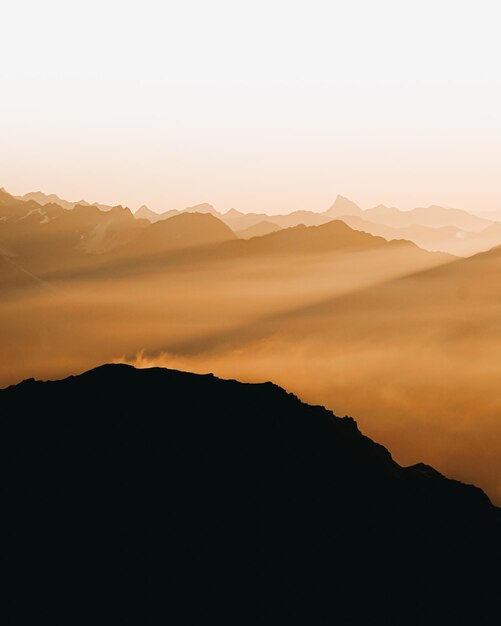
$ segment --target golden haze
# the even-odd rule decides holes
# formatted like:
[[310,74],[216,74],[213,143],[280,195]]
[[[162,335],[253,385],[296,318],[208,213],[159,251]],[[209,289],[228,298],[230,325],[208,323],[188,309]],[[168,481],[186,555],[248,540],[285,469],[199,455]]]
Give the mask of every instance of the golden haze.
[[[19,202],[8,218],[0,222],[1,338],[0,384],[4,386],[28,377],[57,378],[112,360],[125,360],[139,364],[155,364],[249,381],[272,380],[311,403],[325,405],[336,413],[355,415],[363,432],[389,447],[400,464],[426,461],[450,476],[482,486],[497,503],[501,502],[501,435],[498,360],[501,338],[500,248],[465,259],[422,250],[408,241],[391,241],[353,230],[339,219],[310,227],[300,225],[246,240],[239,239],[221,220],[211,214],[186,213],[152,224],[119,207],[107,212],[87,206],[68,210]],[[10,196],[1,208],[12,206]]]

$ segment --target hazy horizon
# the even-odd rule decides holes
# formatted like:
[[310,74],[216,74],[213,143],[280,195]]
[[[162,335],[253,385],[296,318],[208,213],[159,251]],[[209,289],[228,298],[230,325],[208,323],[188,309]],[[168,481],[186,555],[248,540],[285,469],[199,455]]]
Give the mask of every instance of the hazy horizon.
[[[414,205],[405,207],[390,205],[380,202],[369,205],[360,205],[357,201],[343,193],[335,193],[329,203],[325,206],[313,208],[302,207],[280,211],[261,211],[252,209],[244,210],[234,205],[224,209],[214,204],[210,198],[202,199],[191,204],[180,205],[152,206],[142,203],[135,205],[126,202],[112,203],[108,206],[122,206],[130,209],[134,213],[144,206],[159,214],[170,211],[181,210],[206,204],[210,204],[218,213],[225,214],[233,209],[246,214],[254,213],[271,216],[276,215],[287,215],[296,211],[307,211],[315,213],[324,213],[334,204],[337,198],[345,199],[356,204],[363,211],[382,206],[398,209],[403,212],[411,211],[416,208],[427,208],[439,206],[443,208],[464,210],[473,215],[481,215],[488,216],[488,212],[497,213],[496,209],[481,211],[458,206],[443,205],[433,202],[426,202],[420,205]],[[92,192],[86,197],[73,198],[65,197],[56,190],[34,189],[29,189],[21,191],[10,189],[0,183],[0,189],[4,189],[8,193],[14,197],[21,198],[30,194],[42,194],[46,196],[56,196],[63,201],[77,204],[82,201],[92,204],[107,204],[99,198],[94,198]]]
[[376,4],[361,0],[351,3],[257,2],[246,8],[221,0],[209,4],[193,0],[183,3],[88,2],[71,6],[58,0],[42,3],[26,0],[6,5],[0,51],[7,62],[0,69],[2,100],[0,104],[0,136],[9,149],[0,154],[1,183],[16,195],[39,189],[73,200],[80,199],[135,208],[143,204],[161,210],[209,202],[223,212],[233,207],[244,212],[285,213],[295,210],[326,210],[338,191],[364,208],[381,204],[405,209],[433,204],[475,211],[501,209],[497,162],[501,162],[501,80],[497,60],[501,56],[496,5],[485,1],[471,6],[447,1],[420,3],[419,10],[388,0]]

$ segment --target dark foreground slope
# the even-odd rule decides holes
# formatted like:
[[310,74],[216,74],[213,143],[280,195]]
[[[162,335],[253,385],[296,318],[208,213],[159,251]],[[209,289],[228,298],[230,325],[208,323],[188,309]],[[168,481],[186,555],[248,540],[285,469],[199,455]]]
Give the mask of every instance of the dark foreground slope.
[[109,365],[58,382],[27,381],[0,392],[1,442],[4,465],[4,545],[10,589],[8,624],[203,624],[210,623],[397,624],[491,624],[498,613],[500,516],[482,491],[447,479],[427,466],[399,467],[385,449],[363,436],[351,418],[338,418],[324,408],[308,406],[272,384],[251,385],[162,369],[137,370],[126,365]]

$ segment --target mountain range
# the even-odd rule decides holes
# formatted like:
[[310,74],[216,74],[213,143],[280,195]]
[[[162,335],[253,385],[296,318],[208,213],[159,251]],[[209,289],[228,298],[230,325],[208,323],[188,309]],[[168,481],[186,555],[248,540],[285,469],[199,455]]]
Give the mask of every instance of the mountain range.
[[[234,246],[216,254],[226,256],[235,254],[239,256],[266,252],[282,254],[286,251],[290,253],[333,251],[348,247],[365,248],[390,244],[382,239],[352,230],[341,221],[321,220],[321,226],[306,228],[302,223],[283,229],[276,224],[266,223],[262,235],[243,236],[251,241],[237,243],[238,237],[210,205],[198,205],[179,212],[169,212],[170,216],[152,222],[137,215],[147,215],[146,209],[133,215],[129,209],[119,206],[103,211],[94,205],[76,205],[69,210],[52,203],[41,205],[32,199],[26,201],[13,198],[4,189],[0,194],[0,254],[14,266],[42,277],[42,273],[63,267],[67,270],[102,265],[109,261],[135,258],[138,264],[163,254],[171,255],[175,251],[214,245],[234,241]],[[298,217],[291,214],[293,222]]]
[[117,624],[199,623],[212,620],[219,623],[402,624],[418,626],[495,623],[498,613],[498,565],[501,554],[501,513],[478,488],[449,479],[421,462],[405,468],[395,462],[388,450],[362,435],[352,417],[340,418],[322,407],[304,404],[295,396],[270,383],[253,385],[159,368],[138,370],[126,365],[106,365],[63,380],[46,382],[28,380],[0,392],[1,442],[4,465],[4,504],[6,596],[3,612],[7,624],[28,624],[43,620],[58,624],[112,623]]
[[441,207],[434,205],[416,208],[408,211],[402,211],[395,207],[388,207],[384,205],[379,205],[373,208],[363,210],[354,203],[339,195],[334,203],[326,212],[332,217],[340,217],[344,215],[354,215],[376,223],[382,224],[392,227],[398,227],[414,225],[428,226],[434,228],[448,226],[454,226],[459,229],[476,232],[490,225],[490,221],[459,209]]
[[[159,213],[143,205],[135,212],[135,217],[154,223],[185,213],[209,213],[221,220],[242,238],[266,235],[279,229],[292,227],[302,224],[308,226],[321,225],[333,219],[340,219],[354,229],[384,237],[388,240],[399,239],[409,240],[426,250],[444,252],[460,256],[469,256],[501,244],[501,228],[498,224],[501,219],[497,212],[485,212],[480,216],[458,209],[433,205],[405,211],[383,205],[363,210],[354,202],[342,196],[338,195],[333,205],[323,212],[301,210],[279,215],[268,215],[260,213],[243,213],[233,208],[225,213],[218,212],[211,204],[204,203],[181,209],[173,209]],[[91,204],[85,201],[69,202],[53,194],[48,195],[41,192],[33,192],[15,198],[20,200],[35,202],[40,206],[57,205],[69,210],[79,206],[94,206],[103,211],[110,211],[113,207],[95,202]]]
[[94,206],[103,211],[107,211],[113,208],[111,205],[107,205],[95,202],[94,203],[90,203],[82,199],[82,200],[72,202],[65,200],[54,194],[46,194],[39,191],[37,192],[30,192],[20,196],[15,196],[16,199],[23,201],[33,201],[41,206],[45,206],[49,204],[56,204],[67,210],[73,209],[77,206]]
[[[224,213],[217,212],[212,205],[206,204],[199,205],[183,210],[189,211],[209,212],[223,221],[239,235],[244,238],[264,235],[279,229],[291,227],[301,224],[309,226],[320,225],[334,219],[342,220],[352,228],[383,237],[388,240],[401,239],[409,240],[426,250],[444,252],[460,256],[469,256],[501,244],[501,227],[498,223],[497,213],[490,212],[490,220],[486,215],[480,217],[459,209],[441,207],[433,205],[405,211],[382,205],[363,211],[355,202],[338,195],[333,205],[324,212],[297,211],[284,215],[267,215],[255,213],[242,213],[234,209]],[[183,212],[182,210],[173,210],[158,214],[144,206],[136,212],[136,216],[155,222]]]
[[[4,191],[0,195],[0,385],[10,384],[30,376],[58,378],[116,359],[165,365],[192,371],[213,371],[219,375],[251,381],[266,378],[294,391],[313,404],[321,404],[340,413],[355,413],[365,432],[392,448],[398,461],[409,466],[421,458],[442,472],[481,486],[496,503],[501,503],[501,470],[497,355],[501,345],[500,298],[495,279],[501,269],[499,248],[463,260],[449,254],[425,251],[406,239],[377,236],[351,228],[338,218],[316,226],[298,225],[244,240],[211,211],[186,211],[152,224],[120,206],[105,212],[91,205],[65,209],[57,205],[17,200]],[[349,200],[339,199],[336,211],[355,211]],[[455,233],[456,226],[434,228]]]

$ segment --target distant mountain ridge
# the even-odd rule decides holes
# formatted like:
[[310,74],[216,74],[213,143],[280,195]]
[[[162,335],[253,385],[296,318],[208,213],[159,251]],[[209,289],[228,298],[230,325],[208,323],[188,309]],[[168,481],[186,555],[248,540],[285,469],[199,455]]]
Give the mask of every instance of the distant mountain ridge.
[[62,199],[55,194],[47,194],[39,191],[37,192],[31,192],[27,193],[22,196],[15,196],[16,199],[26,201],[32,200],[43,206],[50,204],[56,204],[67,210],[73,209],[74,207],[79,205],[84,206],[94,206],[103,211],[108,211],[112,209],[113,205],[106,205],[95,202],[91,204],[82,199],[78,201],[72,202]]
[[233,623],[280,623],[401,624],[416,626],[492,623],[498,613],[497,576],[501,539],[501,514],[478,488],[447,479],[426,464],[400,467],[385,448],[364,437],[351,417],[339,418],[321,407],[307,405],[271,383],[249,385],[233,381],[163,369],[137,370],[127,365],[107,365],[64,380],[49,382],[28,380],[0,392],[2,455],[6,464],[4,522],[9,539],[3,558],[10,587],[6,596],[8,623],[33,623],[41,613],[49,615],[54,623],[86,624],[100,614],[111,624],[166,624],[182,611],[184,624],[225,617]]
[[[273,250],[278,254],[289,253],[293,252],[297,254],[306,253],[318,254],[335,250],[340,251],[345,249],[353,251],[360,250],[366,250],[381,247],[388,249],[396,245],[406,245],[413,248],[418,248],[411,241],[390,242],[383,238],[355,230],[341,220],[330,220],[326,223],[316,226],[307,226],[301,224],[288,228],[280,229],[262,236],[253,238],[245,243],[245,249],[249,251],[254,250],[258,251]],[[234,242],[233,247],[239,246],[239,242]]]
[[175,215],[170,218],[156,222],[143,229],[138,236],[127,248],[117,249],[115,253],[130,256],[152,255],[168,251],[179,249],[209,245],[215,245],[234,240],[238,238],[229,227],[211,213],[186,212]]
[[454,226],[460,229],[469,231],[478,232],[490,225],[491,221],[478,217],[460,209],[448,208],[432,205],[428,207],[420,207],[407,211],[401,211],[394,207],[386,207],[383,204],[363,212],[363,216],[367,219],[395,227],[402,226],[416,225],[435,227]]
[[[0,194],[0,254],[8,254],[18,267],[37,275],[58,268],[84,267],[105,263],[107,259],[112,260],[150,258],[180,250],[229,243],[233,246],[207,252],[207,258],[227,258],[232,255],[293,254],[305,254],[331,253],[336,251],[369,249],[382,246],[390,249],[392,245],[382,238],[353,230],[342,221],[334,221],[320,216],[320,226],[306,226],[302,223],[286,228],[270,222],[260,223],[258,234],[251,230],[240,239],[210,204],[197,205],[180,212],[171,212],[169,217],[152,222],[132,214],[128,208],[119,206],[103,211],[94,205],[77,205],[68,210],[56,204],[39,205],[35,200],[24,201],[16,199],[3,190]],[[8,275],[13,274],[8,265],[4,267]],[[293,224],[298,216],[292,214]],[[140,214],[147,215],[146,208]]]
[[237,230],[235,231],[238,237],[245,239],[247,239],[258,236],[263,236],[277,231],[282,228],[277,224],[267,220],[262,221],[241,230]]
[[458,256],[468,256],[482,252],[501,244],[501,224],[497,222],[492,223],[480,232],[472,232],[463,230],[454,226],[429,227],[416,224],[404,226],[388,226],[384,224],[370,221],[354,215],[343,215],[338,218],[354,229],[383,237],[389,241],[403,239],[413,242],[423,249],[430,251],[443,251]]
[[[382,204],[372,208],[362,209],[354,202],[339,194],[331,207],[324,211],[297,210],[287,214],[271,215],[263,213],[244,213],[232,208],[225,213],[217,211],[210,203],[203,203],[182,209],[172,209],[159,213],[143,205],[134,214],[136,218],[145,219],[152,223],[167,219],[186,212],[209,213],[221,220],[235,232],[246,238],[264,235],[280,228],[290,228],[298,225],[315,226],[323,224],[333,219],[341,219],[352,227],[390,240],[404,238],[412,241],[425,250],[444,252],[461,256],[469,256],[501,244],[501,231],[495,226],[501,219],[497,211],[475,214],[459,209],[433,205],[402,211],[395,207],[388,207]],[[72,209],[75,205],[95,206],[104,211],[109,211],[112,207],[96,203],[90,204],[82,200],[76,203],[63,200],[54,194],[48,195],[37,191],[17,197],[19,199],[35,201],[42,206],[49,204],[57,204],[66,209]],[[273,224],[273,228],[261,225],[264,222]],[[364,220],[363,225],[355,220]]]
[[[273,231],[265,227],[255,231],[259,224],[265,222],[272,223],[274,227],[287,228],[299,225],[316,226],[326,223],[333,219],[340,219],[353,228],[390,239],[406,239],[429,251],[439,251],[462,256],[468,256],[485,250],[496,245],[501,245],[501,236],[494,221],[457,209],[437,206],[421,207],[406,211],[402,211],[395,207],[378,206],[363,210],[357,204],[345,197],[338,195],[333,205],[323,212],[297,211],[282,215],[271,215],[259,213],[245,213],[232,209],[225,213],[218,213],[210,204],[199,205],[207,212],[209,206],[212,213],[245,238],[253,237],[257,231],[261,235]],[[173,216],[173,210],[159,214],[143,206],[136,212],[136,216],[155,222]]]
[[[136,218],[127,207],[112,207],[105,211],[94,205],[76,205],[68,210],[56,204],[39,205],[35,200],[18,200],[4,191],[0,191],[0,254],[7,255],[18,268],[37,274],[58,267],[84,266],[90,263],[95,263],[110,255],[117,257],[125,255],[150,255],[163,251],[214,244],[235,239],[236,235],[221,221],[209,213],[188,212],[177,215],[171,219],[152,224],[148,220]],[[12,275],[12,264],[3,266],[8,275]]]

